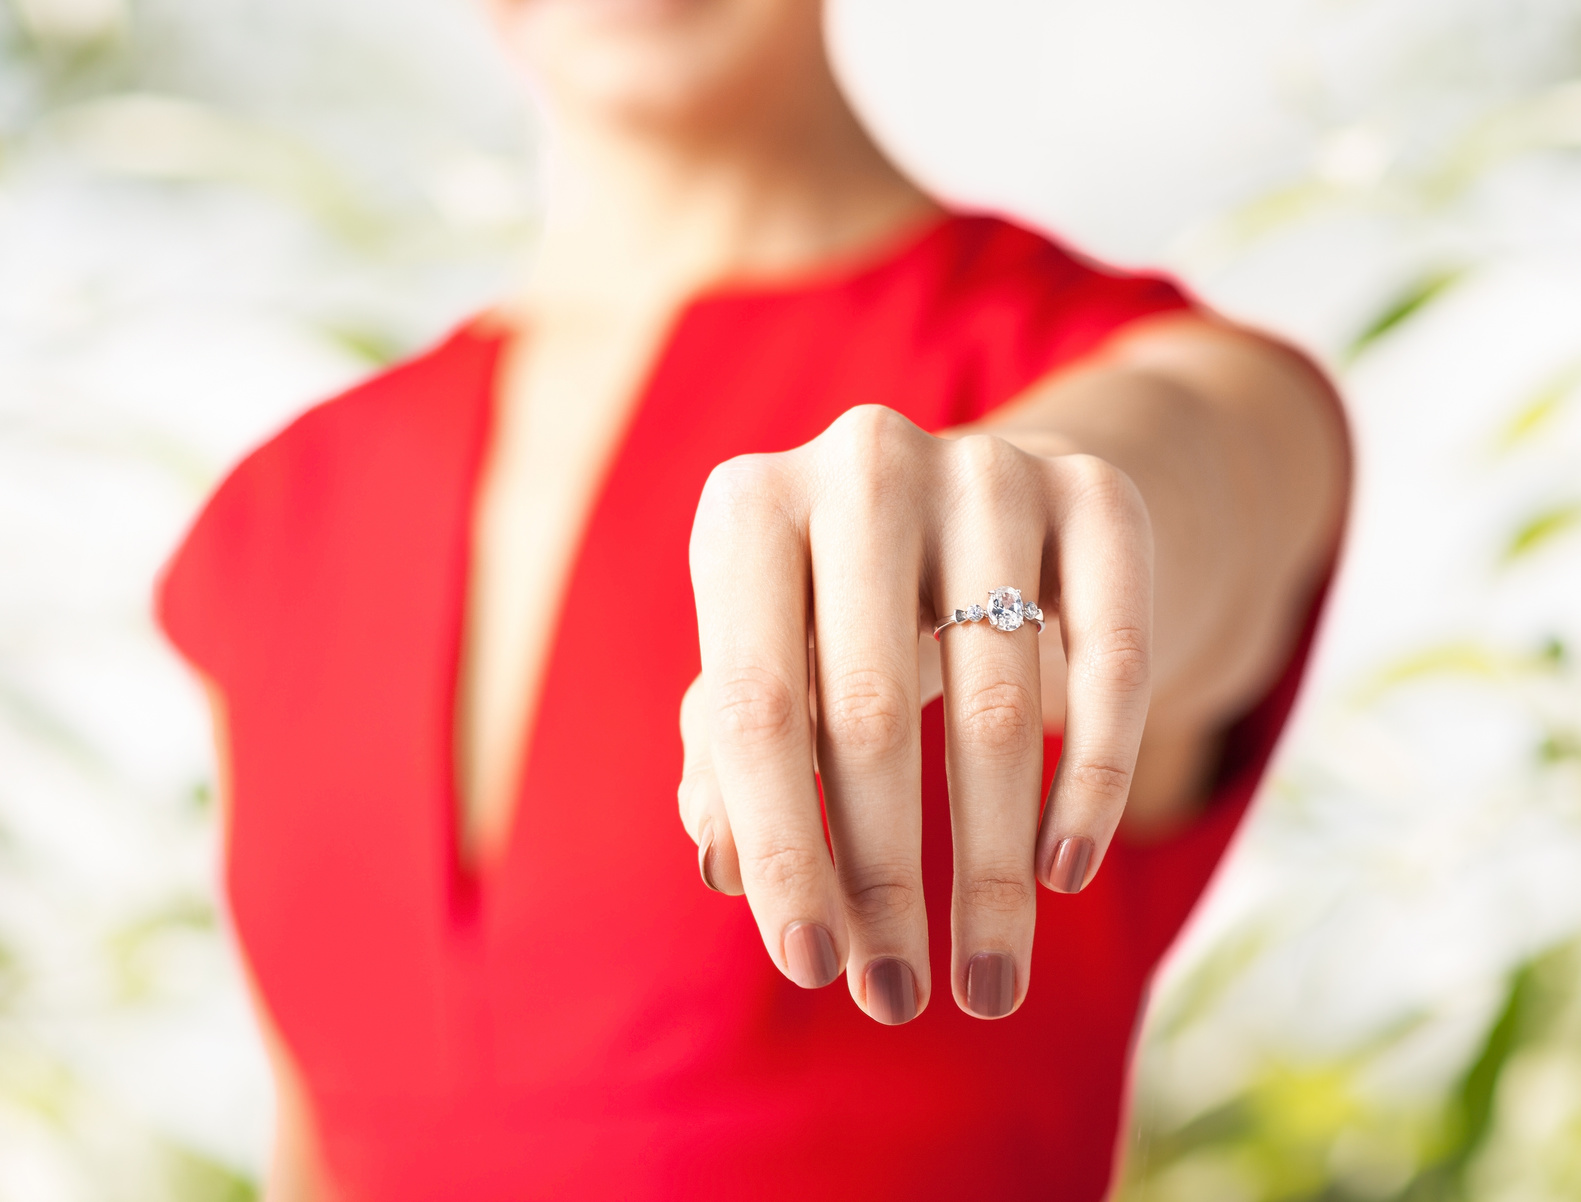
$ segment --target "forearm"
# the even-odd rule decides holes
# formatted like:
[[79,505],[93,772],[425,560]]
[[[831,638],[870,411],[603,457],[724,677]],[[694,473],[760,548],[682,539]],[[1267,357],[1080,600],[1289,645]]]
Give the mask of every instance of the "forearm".
[[318,1146],[310,1104],[300,1077],[283,1044],[266,1018],[261,1016],[274,1079],[276,1100],[274,1137],[264,1190],[264,1202],[329,1202],[334,1197]]
[[1322,381],[1291,354],[1259,339],[1193,319],[1145,328],[1080,369],[1053,378],[995,424],[995,432],[1039,453],[1084,452],[1099,456],[1125,471],[1143,495],[1153,530],[1155,574],[1153,692],[1149,730],[1213,732],[1264,692],[1286,657],[1310,591],[1331,550],[1342,508],[1347,467],[1344,434]]

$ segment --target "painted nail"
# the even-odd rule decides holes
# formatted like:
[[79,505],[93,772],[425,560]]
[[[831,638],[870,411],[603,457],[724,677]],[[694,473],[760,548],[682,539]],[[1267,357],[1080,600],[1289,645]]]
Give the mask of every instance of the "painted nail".
[[1086,883],[1087,873],[1094,851],[1094,845],[1091,839],[1081,836],[1070,836],[1060,841],[1045,877],[1050,888],[1058,892],[1069,894],[1079,892]]
[[711,834],[704,839],[699,851],[699,870],[704,884],[713,891],[723,893],[716,881],[717,849]]
[[784,936],[784,952],[789,976],[799,986],[810,989],[821,988],[832,982],[839,974],[839,966],[833,942],[829,932],[820,924],[809,922],[796,922],[787,927]]
[[973,956],[967,965],[967,1007],[974,1015],[984,1018],[999,1018],[1009,1013],[1014,1003],[1015,985],[1015,965],[1010,955],[1000,952],[984,952]]
[[884,958],[869,963],[865,973],[867,1005],[870,1015],[879,1022],[889,1025],[898,1025],[910,1021],[918,1013],[914,976],[909,966],[902,959]]

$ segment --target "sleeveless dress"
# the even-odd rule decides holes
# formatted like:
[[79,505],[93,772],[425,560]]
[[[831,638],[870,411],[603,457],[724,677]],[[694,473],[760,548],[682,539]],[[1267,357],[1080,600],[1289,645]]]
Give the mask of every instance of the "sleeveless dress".
[[[1145,847],[1118,839],[1093,885],[1076,897],[1040,890],[1030,994],[1016,1016],[991,1023],[966,1017],[943,988],[912,1024],[887,1028],[861,1015],[842,982],[812,993],[789,984],[770,963],[744,900],[708,892],[676,812],[679,698],[700,667],[686,544],[701,485],[712,466],[738,453],[783,450],[810,440],[850,405],[879,402],[934,430],[977,419],[1133,320],[1190,306],[1170,281],[1107,271],[996,217],[951,216],[873,262],[788,284],[716,291],[685,307],[655,363],[593,509],[562,602],[541,616],[558,624],[505,854],[481,876],[462,870],[457,854],[452,733],[471,514],[490,417],[499,337],[480,324],[306,414],[238,465],[209,501],[160,580],[157,610],[169,638],[222,691],[228,712],[232,791],[225,884],[238,935],[267,1010],[302,1072],[337,1195],[358,1202],[703,1199],[1102,1198],[1112,1171],[1131,1043],[1150,973],[1200,895],[1254,789],[1295,694],[1311,626],[1278,685],[1232,732],[1213,801],[1183,834]],[[923,716],[924,871],[934,980],[948,981],[951,866],[940,705]],[[1059,752],[1049,740],[1045,782]]]

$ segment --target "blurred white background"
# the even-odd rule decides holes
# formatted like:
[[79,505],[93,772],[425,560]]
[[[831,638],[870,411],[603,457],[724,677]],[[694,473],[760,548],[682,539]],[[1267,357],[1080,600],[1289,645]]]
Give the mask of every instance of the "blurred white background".
[[[1581,380],[1581,0],[836,0],[830,27],[845,79],[883,140],[923,181],[957,202],[1007,209],[1106,259],[1172,269],[1215,306],[1302,343],[1341,378],[1359,444],[1354,530],[1305,702],[1257,811],[1158,989],[1142,1050],[1123,1193],[1160,1202],[1365,1198],[1541,1200],[1581,1198]],[[218,843],[201,698],[153,630],[146,609],[153,574],[208,488],[233,458],[305,406],[429,340],[498,294],[530,258],[536,206],[531,115],[468,0],[0,0],[0,1202],[251,1197],[268,1138],[268,1084],[215,889]]]

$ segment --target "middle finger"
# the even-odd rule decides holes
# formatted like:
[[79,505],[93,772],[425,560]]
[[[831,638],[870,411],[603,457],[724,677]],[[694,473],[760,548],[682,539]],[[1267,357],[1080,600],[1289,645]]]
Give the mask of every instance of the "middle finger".
[[850,940],[847,980],[854,999],[874,1018],[889,1024],[906,1022],[925,1007],[930,987],[921,867],[920,714],[917,637],[923,528],[910,497],[908,462],[927,435],[886,410],[861,410],[847,415],[827,436],[836,441],[808,527],[813,566],[819,768]]

